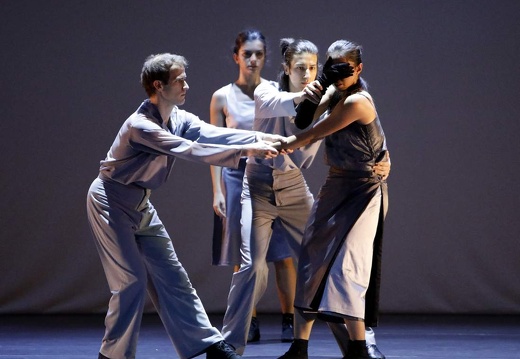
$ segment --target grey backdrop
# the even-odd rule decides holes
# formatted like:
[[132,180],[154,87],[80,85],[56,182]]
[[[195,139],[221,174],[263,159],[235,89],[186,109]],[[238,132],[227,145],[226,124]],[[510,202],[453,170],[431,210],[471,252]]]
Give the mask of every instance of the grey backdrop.
[[[213,91],[236,78],[237,70],[230,55],[236,33],[247,27],[257,27],[268,37],[269,52],[264,77],[274,80],[279,68],[278,40],[282,37],[302,37],[315,41],[323,55],[330,42],[343,37],[364,45],[364,75],[376,100],[391,151],[393,167],[389,181],[390,206],[385,235],[381,310],[387,313],[520,313],[519,192],[515,185],[519,179],[520,87],[520,3],[516,0],[458,0],[332,1],[289,0],[275,1],[31,1],[3,1],[0,13],[2,119],[0,123],[1,162],[0,241],[0,313],[104,313],[110,295],[86,221],[85,194],[120,125],[145,97],[138,80],[144,58],[151,53],[172,52],[185,55],[191,63],[187,71],[190,88],[185,108],[208,122],[209,102]],[[212,199],[209,169],[204,165],[178,161],[170,182],[151,196],[174,241],[174,245],[209,313],[223,312],[232,269],[211,267]],[[305,177],[315,193],[326,170],[320,155]],[[276,313],[279,307],[272,282],[258,310]]]

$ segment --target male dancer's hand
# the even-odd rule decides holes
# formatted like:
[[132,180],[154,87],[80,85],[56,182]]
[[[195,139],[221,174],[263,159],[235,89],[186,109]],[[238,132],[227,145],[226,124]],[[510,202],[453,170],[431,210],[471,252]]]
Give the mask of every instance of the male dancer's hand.
[[384,151],[377,160],[377,161],[373,167],[373,170],[376,175],[380,176],[382,180],[386,180],[389,177],[391,166],[390,156],[388,151]]
[[285,155],[293,152],[293,150],[282,149],[284,144],[285,146],[288,142],[288,138],[287,137],[275,134],[263,134],[262,139],[264,141],[268,143],[278,151],[279,151],[279,154]]
[[263,159],[268,159],[276,157],[279,153],[278,150],[271,145],[271,142],[260,141],[253,143],[242,146],[241,156],[251,156]]

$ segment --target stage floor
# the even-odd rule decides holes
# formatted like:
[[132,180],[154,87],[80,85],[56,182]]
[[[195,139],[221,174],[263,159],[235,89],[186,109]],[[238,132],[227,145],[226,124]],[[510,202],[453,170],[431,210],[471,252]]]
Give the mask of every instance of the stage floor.
[[[460,358],[483,359],[506,358],[520,358],[520,316],[515,316],[413,315],[382,315],[379,328],[375,328],[376,338],[378,346],[388,359],[399,358],[444,359]],[[0,319],[0,359],[92,359],[96,358],[103,333],[103,315],[2,315]],[[147,314],[144,318],[138,346],[137,358],[156,359],[172,359],[178,357],[157,316],[153,314]],[[247,345],[244,358],[277,358],[287,350],[290,344],[280,342],[280,315],[260,314],[261,341]],[[341,353],[327,326],[319,321],[314,328],[309,346],[309,358],[341,358]],[[211,314],[210,319],[215,326],[220,328],[222,316]]]

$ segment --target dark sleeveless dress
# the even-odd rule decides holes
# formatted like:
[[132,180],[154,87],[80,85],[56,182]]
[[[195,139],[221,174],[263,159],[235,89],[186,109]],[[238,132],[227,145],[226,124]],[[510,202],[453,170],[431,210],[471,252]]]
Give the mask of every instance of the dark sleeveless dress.
[[[355,122],[335,133],[328,136],[325,140],[326,163],[330,166],[329,172],[314,204],[304,235],[299,260],[295,307],[301,310],[318,313],[318,317],[328,321],[343,322],[344,314],[332,315],[319,310],[320,305],[329,274],[336,260],[343,262],[344,258],[337,258],[347,236],[374,196],[381,195],[381,201],[373,245],[372,262],[369,279],[365,278],[368,285],[363,299],[365,307],[364,317],[366,326],[377,326],[378,319],[383,225],[388,206],[387,183],[378,176],[372,174],[372,166],[382,158],[386,150],[386,140],[378,117],[369,124],[363,125]],[[349,302],[350,298],[344,298],[338,295],[337,301]]]

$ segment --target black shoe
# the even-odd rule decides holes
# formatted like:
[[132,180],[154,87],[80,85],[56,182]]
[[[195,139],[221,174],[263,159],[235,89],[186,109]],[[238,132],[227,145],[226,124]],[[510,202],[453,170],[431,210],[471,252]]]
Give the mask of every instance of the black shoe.
[[259,322],[257,318],[256,317],[252,317],[247,340],[248,343],[260,341],[260,333]]
[[213,344],[206,350],[206,359],[238,359],[243,358],[237,354],[232,346],[224,341],[220,341]]
[[349,340],[347,348],[347,353],[344,357],[343,359],[371,359],[370,355],[369,355],[367,346],[365,340],[359,340],[353,341]]
[[381,352],[376,345],[377,344],[367,344],[367,350],[370,358],[375,359],[385,359],[385,357]]
[[290,348],[289,349],[285,354],[278,358],[279,359],[308,359],[307,343],[304,347],[299,346],[296,342],[298,341],[293,341]]
[[98,359],[109,359],[109,358],[100,353],[99,354]]
[[284,342],[292,342],[294,338],[294,331],[293,327],[294,315],[292,314],[283,314],[282,321],[282,326],[281,341]]

